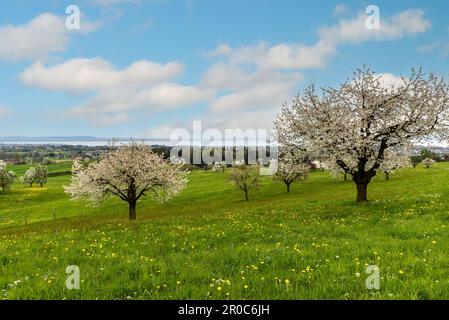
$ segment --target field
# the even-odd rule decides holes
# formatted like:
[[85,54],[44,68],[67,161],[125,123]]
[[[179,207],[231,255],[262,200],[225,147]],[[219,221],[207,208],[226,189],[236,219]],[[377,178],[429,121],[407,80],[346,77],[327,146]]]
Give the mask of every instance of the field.
[[[379,177],[369,186],[368,195],[371,201],[366,204],[356,204],[354,183],[334,180],[327,172],[313,172],[306,183],[293,185],[290,195],[285,192],[285,186],[264,178],[261,189],[251,193],[249,202],[229,184],[227,173],[195,171],[190,174],[188,188],[167,205],[155,204],[146,199],[139,203],[136,222],[128,222],[126,204],[112,200],[94,209],[82,203],[69,201],[61,186],[70,182],[70,175],[52,177],[44,188],[15,184],[12,190],[0,194],[0,298],[7,299],[434,299],[449,298],[449,163],[439,163],[428,170],[422,167],[402,169],[387,181]],[[68,265],[79,266],[81,274],[81,290],[67,290],[65,285]],[[378,265],[380,272],[380,290],[368,290],[365,285],[367,265]],[[50,166],[50,172],[66,171],[70,164]],[[20,176],[27,167],[12,167]]]

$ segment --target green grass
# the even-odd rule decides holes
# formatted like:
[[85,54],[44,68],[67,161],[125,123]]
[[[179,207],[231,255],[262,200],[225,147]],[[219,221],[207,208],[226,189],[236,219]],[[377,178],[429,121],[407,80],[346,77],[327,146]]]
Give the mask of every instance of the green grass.
[[[291,194],[287,194],[283,186],[263,177],[261,189],[250,193],[250,202],[244,201],[243,194],[233,189],[228,180],[228,174],[197,171],[190,173],[188,188],[170,203],[165,205],[154,204],[147,199],[139,203],[137,222],[128,222],[126,204],[113,200],[95,208],[86,208],[83,203],[69,201],[61,188],[71,180],[69,176],[52,177],[44,189],[16,184],[11,191],[0,194],[0,298],[13,299],[282,299],[428,299],[449,298],[449,186],[449,163],[440,163],[431,168],[403,169],[386,181],[379,178],[369,186],[368,195],[371,201],[366,204],[356,204],[354,183],[336,181],[325,172],[313,172],[307,182],[293,185]],[[379,265],[381,290],[368,290],[365,285],[365,267],[372,264]],[[65,289],[66,271],[68,265],[78,265],[81,271],[81,290]],[[13,168],[21,175],[25,168]]]

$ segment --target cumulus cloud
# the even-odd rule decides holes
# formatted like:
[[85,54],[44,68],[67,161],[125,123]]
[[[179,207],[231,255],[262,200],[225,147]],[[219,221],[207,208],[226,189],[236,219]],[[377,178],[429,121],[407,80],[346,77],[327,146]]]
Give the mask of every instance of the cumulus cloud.
[[[380,29],[376,30],[368,29],[365,24],[367,17],[364,13],[360,13],[353,19],[340,19],[338,23],[320,28],[317,41],[311,45],[307,45],[300,43],[283,43],[272,45],[265,42],[234,48],[227,44],[220,44],[207,55],[212,58],[220,59],[220,62],[213,64],[204,74],[201,82],[202,86],[213,89],[220,93],[210,106],[212,112],[239,112],[237,119],[241,122],[240,112],[253,112],[257,110],[270,114],[270,110],[275,110],[284,102],[292,98],[300,82],[303,78],[300,72],[305,69],[316,68],[324,68],[332,56],[336,54],[338,46],[373,41],[389,41],[413,36],[427,31],[432,23],[426,19],[422,10],[410,9],[382,19]],[[390,74],[383,74],[386,83],[399,83],[400,79]],[[337,11],[341,13],[347,8],[339,7]]]
[[[19,61],[40,59],[46,57],[48,54],[61,52],[65,50],[68,44],[70,31],[65,26],[65,20],[61,17],[49,13],[45,13],[38,16],[29,22],[21,25],[12,25],[0,26],[0,60],[3,60],[15,62]],[[86,20],[84,28],[80,29],[85,33],[91,32],[96,29],[97,25]]]
[[92,59],[73,59],[57,65],[51,66],[46,66],[39,62],[34,64],[22,72],[20,76],[21,81],[25,84],[47,90],[63,91],[73,93],[79,93],[116,88],[148,85],[171,79],[182,73],[183,69],[183,65],[177,62],[173,62],[162,64],[146,60],[139,61],[132,64],[125,69],[119,70],[108,62],[101,58],[94,58]]
[[52,14],[45,13],[25,24],[16,26],[12,25],[4,26],[0,27],[0,59],[11,61],[17,61],[27,59],[41,58],[52,52],[60,52],[64,50],[68,41],[68,36],[63,19]]
[[124,123],[130,121],[129,110],[141,108],[153,112],[190,106],[193,104],[211,100],[214,96],[213,89],[178,84],[170,81],[183,72],[183,65],[178,62],[169,62],[164,64],[146,60],[138,61],[122,69],[117,68],[107,61],[100,57],[89,59],[72,59],[55,65],[47,66],[40,62],[35,63],[21,73],[19,77],[23,84],[51,91],[61,91],[72,94],[95,94],[84,103],[69,109],[63,114],[84,118],[97,125],[105,126]]
[[287,83],[268,83],[266,84],[261,84],[245,90],[241,90],[236,92],[219,97],[211,105],[211,109],[216,112],[231,112],[240,111],[243,109],[258,109],[256,110],[271,108],[281,105],[290,94],[291,85]]
[[215,49],[207,53],[206,57],[207,56],[211,58],[221,56],[228,55],[232,53],[233,49],[230,45],[226,44],[219,44]]
[[404,81],[402,78],[402,77],[389,73],[380,73],[378,75],[383,84],[386,88],[390,88],[393,86],[397,88],[402,86],[404,85]]
[[[34,63],[20,75],[20,80],[25,84],[47,90],[62,91],[73,94],[94,94],[87,101],[70,109],[66,114],[85,118],[98,125],[110,125],[130,122],[129,111],[139,108],[155,112],[193,106],[200,103],[209,103],[209,108],[204,115],[204,119],[214,127],[237,128],[271,128],[273,117],[279,110],[282,103],[291,99],[303,79],[302,70],[313,68],[324,68],[341,45],[362,43],[372,41],[388,41],[415,36],[427,31],[430,27],[430,22],[421,10],[407,10],[389,17],[382,17],[380,30],[368,30],[365,25],[366,15],[362,13],[351,19],[340,19],[338,23],[320,28],[317,33],[317,41],[309,45],[302,43],[287,43],[271,44],[264,42],[234,48],[228,44],[221,44],[206,55],[215,61],[204,73],[198,84],[188,85],[176,83],[173,80],[183,72],[183,65],[177,62],[159,63],[145,60],[136,62],[122,69],[118,68],[101,58],[85,59],[72,59],[56,65],[46,65],[40,62]],[[98,4],[105,6],[128,1],[116,0],[96,0]],[[386,83],[395,83],[399,79],[391,74],[381,74]]]
[[349,20],[341,20],[338,24],[328,27],[324,27],[319,30],[319,39],[328,43],[333,43],[334,45],[350,43],[358,43],[372,41],[383,41],[394,40],[412,36],[428,31],[431,26],[430,20],[424,18],[424,11],[417,9],[410,9],[393,16],[380,20],[380,29],[369,29],[365,27],[366,17],[364,14],[359,14],[357,18]]
[[311,45],[307,45],[300,43],[287,44],[283,43],[271,46],[267,43],[261,43],[237,48],[233,48],[226,44],[221,44],[208,55],[226,57],[232,65],[253,64],[265,67],[291,69],[296,69],[319,68],[325,67],[330,57],[336,53],[339,45],[351,43],[359,43],[373,41],[384,41],[395,40],[416,35],[425,32],[431,28],[431,22],[426,19],[422,10],[414,9],[410,9],[393,16],[382,19],[380,25],[380,29],[368,29],[365,24],[367,16],[361,12],[356,18],[350,19],[341,19],[337,24],[320,28],[318,32],[318,39],[316,43]]
[[298,83],[303,77],[299,72],[289,72],[287,73],[272,69],[268,69],[260,68],[252,72],[249,72],[243,68],[234,65],[230,65],[222,62],[213,65],[204,73],[200,85],[218,90],[236,90],[247,89],[258,85],[270,83]]
[[185,86],[173,83],[164,83],[149,88],[141,89],[135,89],[125,88],[113,90],[107,90],[103,91],[83,105],[72,108],[68,112],[69,115],[76,116],[92,117],[99,114],[122,113],[126,112],[132,109],[141,108],[154,112],[183,107],[190,106],[195,103],[207,101],[213,98],[213,92],[209,90],[203,90],[194,86]]
[[243,110],[261,110],[278,106],[291,97],[296,89],[299,82],[303,79],[303,74],[296,72],[288,72],[271,69],[258,68],[253,71],[249,71],[244,68],[227,63],[220,62],[211,66],[204,74],[200,83],[202,87],[212,89],[219,93],[218,97],[210,104],[210,108],[214,113],[233,112],[239,112]]

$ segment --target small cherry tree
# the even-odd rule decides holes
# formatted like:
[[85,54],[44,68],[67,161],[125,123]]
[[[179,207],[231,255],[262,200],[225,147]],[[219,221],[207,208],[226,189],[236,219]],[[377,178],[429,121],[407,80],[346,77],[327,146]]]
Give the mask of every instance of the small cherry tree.
[[35,181],[36,170],[34,167],[30,167],[21,178],[20,181],[24,184],[29,185],[30,189]]
[[33,183],[37,183],[40,185],[41,189],[46,182],[47,184],[48,176],[48,169],[40,164],[35,167],[33,167],[27,170],[24,175],[21,179],[21,182],[30,186],[30,188],[32,187]]
[[282,148],[278,158],[278,167],[276,172],[273,176],[273,180],[285,183],[287,189],[287,193],[291,192],[290,191],[290,185],[294,182],[302,182],[306,180],[308,176],[309,170],[309,166],[307,162],[308,158],[302,151],[296,148],[285,147]]
[[430,168],[435,162],[436,161],[430,158],[424,158],[426,159],[422,160],[422,163],[427,169]]
[[250,190],[259,188],[260,184],[259,183],[259,165],[245,165],[244,163],[236,161],[233,165],[231,171],[230,175],[230,179],[233,185],[239,190],[244,191],[246,201],[250,200],[248,194]]
[[131,144],[119,147],[108,153],[98,162],[89,164],[85,167],[78,161],[74,162],[73,169],[72,182],[69,186],[65,186],[65,192],[73,199],[87,198],[90,202],[95,204],[109,196],[114,196],[128,203],[130,220],[136,220],[136,207],[139,200],[143,197],[149,195],[156,201],[166,202],[185,188],[187,181],[186,176],[187,172],[182,170],[180,165],[173,164],[165,160],[159,155],[151,151],[150,147],[144,144],[132,142]]
[[388,180],[390,179],[390,174],[394,173],[397,169],[404,167],[410,166],[411,162],[410,157],[407,153],[401,153],[400,151],[394,152],[397,150],[391,149],[393,150],[388,150],[385,154],[381,164],[380,165],[379,170],[383,171],[385,175],[385,179]]
[[10,189],[10,188],[15,181],[17,177],[15,173],[12,171],[8,171],[7,168],[7,164],[4,162],[0,160],[0,187],[1,187],[3,191]]
[[212,171],[217,172],[221,172],[221,173],[225,172],[225,171],[227,167],[226,162],[222,161],[220,162],[216,162],[213,164]]
[[39,184],[42,189],[43,185],[47,183],[48,177],[48,171],[47,167],[43,166],[39,164],[36,168],[35,182]]

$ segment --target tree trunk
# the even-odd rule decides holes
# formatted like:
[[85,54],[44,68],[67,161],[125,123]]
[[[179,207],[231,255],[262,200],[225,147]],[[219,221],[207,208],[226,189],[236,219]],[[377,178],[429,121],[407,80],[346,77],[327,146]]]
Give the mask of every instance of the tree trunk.
[[287,193],[290,193],[290,183],[287,183]]
[[357,183],[356,181],[357,193],[357,202],[363,202],[367,201],[367,189],[368,183]]
[[136,220],[136,202],[134,201],[130,201],[129,204],[129,220]]
[[40,187],[43,188],[43,183],[40,183]]
[[246,201],[249,201],[248,192],[248,190],[245,190],[245,197]]
[[29,187],[32,188],[33,183],[30,183]]
[[344,180],[346,183],[347,179],[347,173],[342,174],[344,175]]
[[390,176],[389,178],[389,173],[387,172],[385,172],[386,180],[389,180]]

